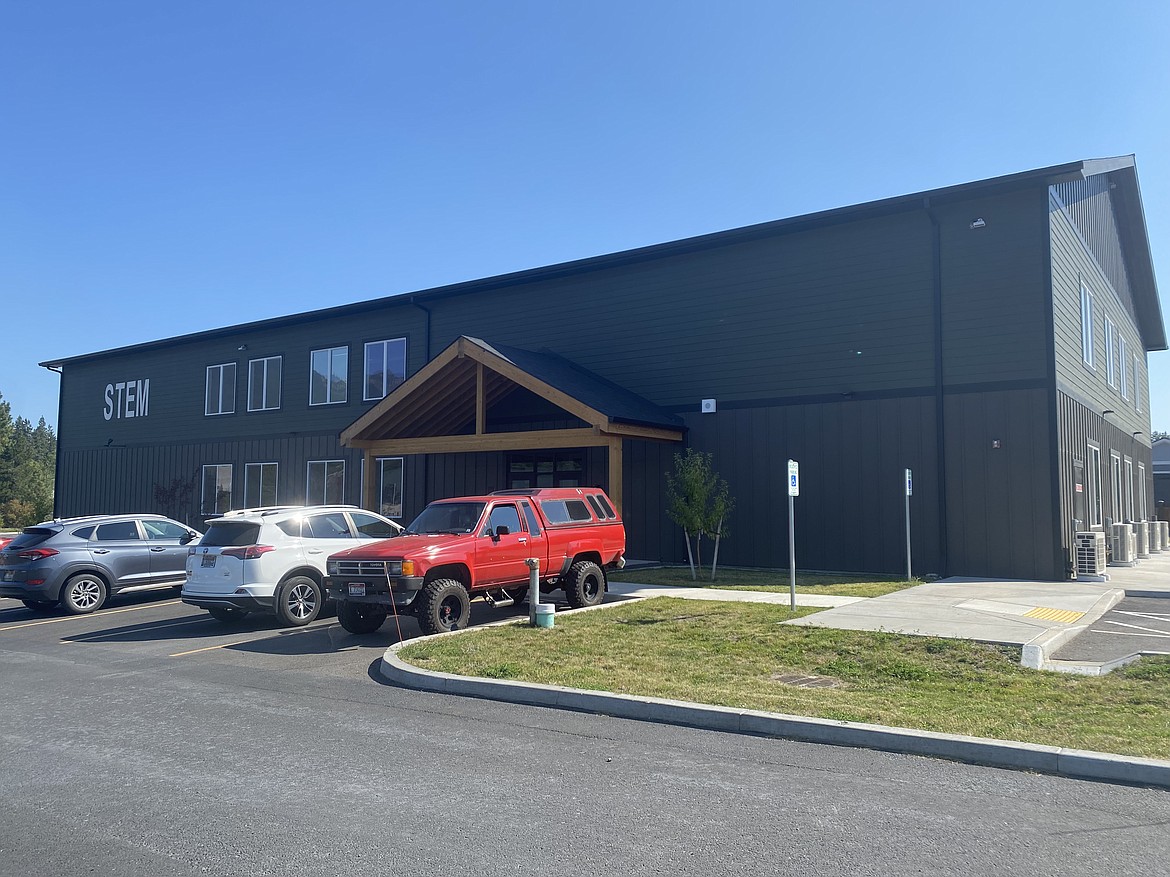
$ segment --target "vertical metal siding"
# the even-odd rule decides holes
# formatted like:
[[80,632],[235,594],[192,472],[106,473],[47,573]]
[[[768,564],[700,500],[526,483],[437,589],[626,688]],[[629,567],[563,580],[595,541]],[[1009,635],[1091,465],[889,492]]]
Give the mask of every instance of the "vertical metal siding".
[[1065,213],[1115,290],[1131,318],[1136,320],[1134,304],[1111,195],[1111,185],[1108,175],[1101,174],[1084,179],[1060,183],[1051,187]]

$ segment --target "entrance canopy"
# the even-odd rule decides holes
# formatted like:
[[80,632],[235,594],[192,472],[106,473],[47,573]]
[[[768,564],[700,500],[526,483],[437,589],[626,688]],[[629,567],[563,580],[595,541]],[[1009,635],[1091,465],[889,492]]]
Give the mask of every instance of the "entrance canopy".
[[[622,476],[622,442],[625,438],[680,442],[685,428],[681,419],[639,396],[555,354],[491,345],[481,340],[463,335],[341,433],[340,444],[365,450],[367,478],[372,478],[374,457],[432,453],[453,453],[589,447],[609,448],[609,493],[620,508]],[[540,402],[543,411],[531,418],[533,423],[552,419],[570,424],[564,428],[507,430],[489,418],[489,412],[516,394]],[[558,409],[556,418],[549,418],[549,405]],[[373,485],[367,484],[367,496],[373,496]]]

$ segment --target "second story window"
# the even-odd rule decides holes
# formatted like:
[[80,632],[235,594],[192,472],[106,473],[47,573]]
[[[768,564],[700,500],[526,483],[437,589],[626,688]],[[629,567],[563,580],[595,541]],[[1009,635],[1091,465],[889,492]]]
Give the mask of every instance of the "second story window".
[[1107,382],[1110,387],[1116,387],[1116,330],[1112,321],[1106,316],[1103,321],[1104,323],[1106,350],[1106,361]]
[[401,338],[389,340],[365,343],[364,401],[381,399],[404,381],[406,366],[406,339]]
[[1095,367],[1094,361],[1093,340],[1094,298],[1090,290],[1082,283],[1080,288],[1081,302],[1081,334],[1082,356],[1085,366],[1091,369]]
[[310,405],[319,405],[347,402],[348,366],[348,347],[342,346],[332,348],[315,350],[311,352]]
[[236,363],[226,363],[207,367],[206,378],[205,416],[235,413]]
[[1120,392],[1122,399],[1128,400],[1129,396],[1128,366],[1127,345],[1124,337],[1120,337],[1118,341],[1119,360],[1120,368]]
[[249,378],[248,411],[279,410],[280,400],[282,358],[278,356],[254,359],[249,362]]

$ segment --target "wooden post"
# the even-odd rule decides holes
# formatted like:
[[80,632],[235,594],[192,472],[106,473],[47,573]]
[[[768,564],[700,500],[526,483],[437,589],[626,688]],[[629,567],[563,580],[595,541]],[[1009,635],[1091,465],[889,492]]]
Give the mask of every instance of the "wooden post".
[[608,494],[620,517],[622,513],[623,497],[623,450],[621,437],[610,438],[608,458],[609,482]]
[[476,408],[475,435],[483,435],[485,432],[486,410],[486,404],[484,380],[484,367],[482,362],[476,362]]
[[367,449],[365,452],[364,483],[364,507],[371,510],[381,513],[379,498],[377,494],[378,479],[377,474],[377,462],[372,451]]

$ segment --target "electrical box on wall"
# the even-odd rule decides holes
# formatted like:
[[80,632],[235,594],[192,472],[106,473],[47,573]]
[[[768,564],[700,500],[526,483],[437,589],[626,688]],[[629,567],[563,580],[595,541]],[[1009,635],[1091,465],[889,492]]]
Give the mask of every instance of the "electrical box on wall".
[[712,398],[713,399],[703,399],[701,402],[701,413],[716,413],[716,400]]

